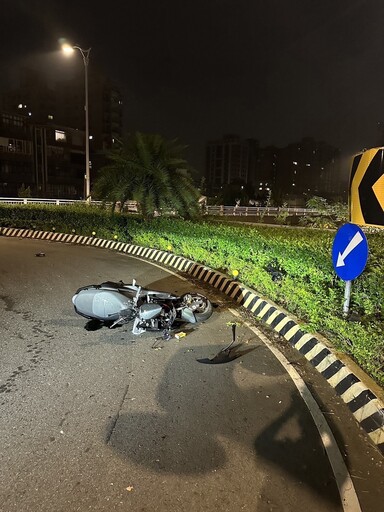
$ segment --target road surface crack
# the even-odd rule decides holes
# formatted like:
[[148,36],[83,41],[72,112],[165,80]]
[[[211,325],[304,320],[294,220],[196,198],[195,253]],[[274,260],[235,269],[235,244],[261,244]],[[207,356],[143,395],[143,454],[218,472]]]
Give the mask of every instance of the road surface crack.
[[127,384],[121,400],[117,412],[111,419],[109,427],[107,430],[105,442],[107,444],[111,443],[110,442],[110,440],[115,430],[116,425],[118,420],[119,419],[122,408],[129,390],[129,384]]

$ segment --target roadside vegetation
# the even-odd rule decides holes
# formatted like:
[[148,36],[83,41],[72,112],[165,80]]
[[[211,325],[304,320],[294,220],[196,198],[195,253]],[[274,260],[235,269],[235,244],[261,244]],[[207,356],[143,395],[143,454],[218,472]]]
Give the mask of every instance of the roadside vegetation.
[[344,282],[337,278],[332,266],[331,251],[335,231],[331,229],[292,228],[283,226],[252,225],[248,226],[211,222],[203,217],[193,220],[160,217],[151,219],[137,216],[115,213],[102,208],[85,206],[79,207],[63,207],[28,205],[0,205],[0,227],[16,227],[78,234],[122,241],[173,252],[218,270],[230,276],[236,271],[241,282],[280,305],[305,322],[303,329],[320,332],[333,343],[336,349],[347,353],[380,384],[384,386],[384,340],[383,336],[384,318],[383,310],[384,296],[384,232],[367,233],[370,253],[368,264],[363,274],[352,284],[351,313],[347,319],[343,317],[342,309],[344,293]]
[[141,214],[145,219],[153,216],[154,211],[159,212],[164,209],[177,211],[185,217],[193,217],[198,213],[199,209],[198,205],[199,193],[193,182],[192,175],[193,171],[183,157],[185,147],[178,144],[176,140],[169,141],[157,134],[143,134],[138,132],[125,138],[117,148],[109,153],[109,163],[99,171],[94,190],[95,197],[111,204],[113,211],[117,203],[121,206],[128,200],[136,200]]
[[309,199],[306,203],[306,207],[317,213],[311,215],[303,216],[300,220],[300,225],[322,228],[333,228],[338,226],[343,223],[348,222],[349,212],[347,203],[338,202],[330,203],[324,198],[316,196]]

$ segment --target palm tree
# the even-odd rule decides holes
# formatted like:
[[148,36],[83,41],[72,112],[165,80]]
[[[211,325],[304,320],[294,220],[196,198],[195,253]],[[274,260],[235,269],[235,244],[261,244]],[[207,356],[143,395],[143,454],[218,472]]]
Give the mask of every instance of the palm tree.
[[178,145],[176,140],[167,141],[160,135],[136,133],[123,142],[119,149],[111,152],[109,156],[111,163],[100,170],[95,186],[96,195],[106,201],[111,201],[115,204],[118,200],[123,204],[127,199],[137,200],[141,212],[144,217],[151,217],[155,211],[174,209],[181,215],[188,216],[196,214],[199,210],[198,203],[199,193],[193,182],[190,172],[190,167],[182,156],[185,147]]

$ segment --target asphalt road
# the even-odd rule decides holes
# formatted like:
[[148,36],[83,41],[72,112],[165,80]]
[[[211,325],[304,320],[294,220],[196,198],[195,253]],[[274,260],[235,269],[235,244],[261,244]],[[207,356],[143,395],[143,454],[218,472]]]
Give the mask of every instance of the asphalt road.
[[[203,324],[189,328],[187,336],[181,340],[157,341],[154,333],[135,336],[130,333],[130,326],[92,331],[85,329],[86,320],[76,315],[70,298],[79,286],[109,280],[130,281],[134,276],[141,285],[179,293],[195,289],[196,285],[182,280],[160,268],[127,256],[100,249],[39,241],[0,237],[0,441],[0,508],[1,512],[148,511],[174,512],[227,511],[331,512],[343,510],[335,478],[314,422],[289,375],[256,333],[243,324],[237,327],[238,340],[252,350],[236,361],[223,365],[203,365],[195,359],[213,356],[231,340],[231,332],[226,323],[235,319],[225,300],[212,291],[210,296],[217,304],[213,316]],[[364,512],[377,512],[383,502],[383,473],[381,460],[343,409],[329,390],[324,388],[324,393],[316,398],[331,419]],[[302,372],[317,395],[323,385],[308,368]],[[291,363],[305,364],[287,348]]]

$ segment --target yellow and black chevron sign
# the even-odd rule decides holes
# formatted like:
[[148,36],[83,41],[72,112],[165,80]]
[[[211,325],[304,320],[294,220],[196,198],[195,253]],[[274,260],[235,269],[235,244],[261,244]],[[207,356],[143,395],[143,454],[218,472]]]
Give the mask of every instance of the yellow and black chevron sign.
[[355,156],[353,161],[350,178],[350,195],[349,199],[351,222],[360,225],[371,225],[384,227],[384,170],[383,166],[384,150],[383,146],[378,148],[372,148]]

